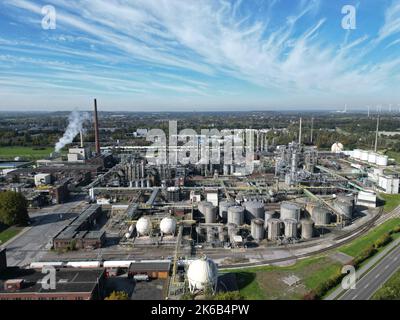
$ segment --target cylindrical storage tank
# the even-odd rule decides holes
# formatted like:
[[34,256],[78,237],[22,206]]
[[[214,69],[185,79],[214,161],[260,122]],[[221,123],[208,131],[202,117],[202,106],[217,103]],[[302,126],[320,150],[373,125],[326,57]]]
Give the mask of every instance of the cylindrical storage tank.
[[264,224],[264,220],[256,218],[256,219],[251,220],[251,235],[255,241],[261,241],[265,236]]
[[160,230],[162,233],[163,234],[174,234],[176,229],[176,221],[174,218],[168,217],[166,217],[162,219],[160,223]]
[[363,161],[368,161],[368,156],[369,152],[364,150],[361,151],[360,159]]
[[211,227],[207,227],[207,242],[211,243],[215,241],[215,232],[213,228]]
[[264,203],[257,201],[249,201],[244,203],[244,206],[246,210],[247,220],[250,221],[257,218],[262,219],[264,218],[265,209],[264,208]]
[[220,242],[226,242],[227,240],[227,234],[228,236],[226,229],[225,231],[224,227],[220,226],[219,228],[218,226],[218,237]]
[[228,208],[228,223],[232,223],[237,225],[238,226],[243,225],[244,221],[244,208],[241,206],[233,206]]
[[329,225],[331,221],[331,214],[327,208],[320,206],[315,206],[312,211],[312,212],[311,216],[314,221],[316,225]]
[[308,220],[302,220],[301,223],[301,238],[306,240],[312,238],[314,233],[314,221],[312,220]]
[[300,206],[295,203],[289,202],[282,202],[280,208],[280,219],[283,220],[290,219],[294,219],[297,221],[301,220],[300,219],[300,214],[301,210]]
[[220,218],[221,218],[225,221],[227,221],[227,216],[228,208],[232,206],[235,206],[235,202],[233,201],[229,201],[229,200],[227,201],[221,201],[219,204],[219,214]]
[[274,241],[278,239],[282,234],[282,221],[279,219],[270,219],[268,222],[268,240]]
[[189,284],[189,288],[192,293],[197,291],[201,291],[209,287],[215,289],[217,284],[218,274],[218,270],[216,265],[212,260],[205,257],[202,258],[194,261],[190,263],[187,272],[187,276]]
[[334,207],[347,218],[350,219],[352,218],[353,214],[353,208],[352,204],[346,201],[338,200],[337,199],[334,203]]
[[205,223],[216,223],[217,213],[217,207],[216,207],[211,204],[205,204],[204,207]]
[[368,157],[368,162],[370,163],[374,163],[372,164],[376,163],[376,157],[377,159],[376,154],[377,153],[371,152],[369,152]]
[[358,159],[362,158],[361,157],[361,150],[359,149],[355,149],[353,152],[353,158]]
[[268,224],[267,226],[269,220],[273,218],[274,216],[274,211],[265,211],[264,218],[264,226],[266,230],[268,226]]
[[284,220],[284,225],[285,231],[284,233],[286,238],[297,238],[298,236],[297,224],[298,224],[297,220],[293,219],[288,219]]
[[136,226],[137,234],[140,236],[144,235],[148,235],[150,234],[152,229],[152,225],[151,220],[147,217],[142,217],[137,221]]
[[388,156],[382,155],[377,155],[376,158],[376,164],[380,166],[387,166],[388,164]]
[[204,201],[202,201],[198,203],[198,210],[203,216],[205,213],[205,207],[209,205],[213,205],[212,204],[211,202]]
[[227,226],[228,230],[228,236],[231,242],[232,242],[234,236],[237,235],[238,231],[238,227],[237,225],[233,223],[229,223]]

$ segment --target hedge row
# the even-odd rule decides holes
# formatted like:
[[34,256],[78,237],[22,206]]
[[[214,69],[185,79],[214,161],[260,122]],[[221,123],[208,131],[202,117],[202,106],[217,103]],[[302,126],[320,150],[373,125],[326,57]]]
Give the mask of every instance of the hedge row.
[[[398,226],[389,232],[384,234],[372,244],[355,257],[351,263],[356,269],[359,268],[362,263],[377,253],[378,249],[385,246],[393,240],[392,235],[400,232],[400,226]],[[320,299],[325,296],[327,292],[335,287],[340,284],[343,278],[346,274],[341,274],[341,268],[339,268],[331,278],[322,283],[316,288],[305,295],[304,295],[303,299],[307,300],[311,300]]]

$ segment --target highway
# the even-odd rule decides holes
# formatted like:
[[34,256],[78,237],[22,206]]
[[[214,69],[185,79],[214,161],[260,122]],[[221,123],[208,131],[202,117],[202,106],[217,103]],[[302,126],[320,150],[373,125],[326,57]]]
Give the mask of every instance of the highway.
[[377,290],[382,287],[382,286],[396,271],[400,269],[400,245],[398,245],[391,251],[376,265],[364,276],[356,282],[356,287],[354,290],[350,289],[345,292],[338,300],[366,300],[370,299]]

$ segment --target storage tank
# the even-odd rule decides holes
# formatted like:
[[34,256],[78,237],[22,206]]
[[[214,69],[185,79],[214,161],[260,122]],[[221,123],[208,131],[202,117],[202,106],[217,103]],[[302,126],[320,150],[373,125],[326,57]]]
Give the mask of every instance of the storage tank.
[[302,220],[301,223],[301,238],[307,240],[307,239],[311,239],[313,237],[314,229],[314,221],[312,220],[306,219],[308,220]]
[[369,152],[368,157],[368,162],[371,163],[375,164],[376,163],[376,159],[377,157],[376,153],[372,152]]
[[264,218],[264,225],[265,229],[267,229],[267,225],[269,220],[273,218],[275,213],[274,211],[265,211]]
[[214,231],[213,227],[207,227],[207,242],[210,243],[214,242],[215,240],[215,229]]
[[282,221],[279,219],[270,219],[268,222],[268,240],[274,241],[278,239],[282,234]]
[[365,150],[361,150],[360,159],[363,161],[368,161],[368,156],[369,152]]
[[204,207],[205,223],[216,223],[217,213],[217,207],[213,206],[210,202],[210,204],[205,204]]
[[213,205],[212,204],[211,202],[204,201],[202,201],[198,203],[198,211],[203,215],[205,215],[205,207],[209,205]]
[[358,159],[362,158],[361,157],[361,150],[359,149],[355,149],[353,152],[353,158]]
[[251,235],[255,241],[260,241],[265,238],[264,224],[264,220],[257,218],[251,220]]
[[228,208],[228,223],[232,223],[238,225],[238,226],[243,225],[244,221],[244,208],[241,206],[233,206]]
[[293,219],[287,219],[285,220],[284,221],[284,225],[285,231],[284,233],[286,238],[297,238],[298,234],[297,229],[297,220]]
[[162,219],[160,223],[160,230],[164,235],[167,234],[174,234],[176,229],[176,221],[174,218],[170,217],[166,217]]
[[328,209],[322,206],[315,206],[312,211],[312,212],[311,216],[314,221],[316,225],[329,225],[331,221],[331,214]]
[[225,221],[227,221],[227,218],[228,208],[232,206],[235,206],[235,203],[236,202],[227,200],[228,201],[221,201],[219,204],[219,214],[220,218],[221,218]]
[[388,164],[388,156],[384,155],[377,155],[376,158],[376,164],[380,166],[387,166]]
[[338,200],[337,199],[334,203],[334,207],[346,217],[346,218],[351,219],[353,215],[353,207],[351,203],[346,201]]
[[152,228],[152,224],[149,218],[147,217],[142,217],[137,221],[136,226],[137,234],[140,236],[145,235],[149,235],[151,232]]
[[237,225],[233,223],[230,223],[227,225],[228,229],[228,236],[230,240],[230,242],[233,242],[233,237],[237,235],[238,231],[238,227]]
[[295,203],[289,202],[282,202],[280,208],[280,219],[283,220],[290,219],[294,219],[297,221],[301,220],[300,219],[300,214],[301,210],[300,206]]
[[263,219],[264,217],[265,211],[264,207],[264,203],[263,203],[259,201],[249,201],[244,203],[244,206],[246,210],[247,221],[252,221],[250,220],[258,218]]
[[203,257],[190,263],[187,271],[187,275],[189,287],[189,289],[192,293],[198,291],[202,291],[208,287],[212,287],[215,291],[218,277],[218,270],[216,264],[210,259]]
[[227,231],[223,228],[225,227],[220,226],[219,228],[218,226],[218,237],[219,241],[224,243],[225,242],[227,241],[227,235],[228,237]]

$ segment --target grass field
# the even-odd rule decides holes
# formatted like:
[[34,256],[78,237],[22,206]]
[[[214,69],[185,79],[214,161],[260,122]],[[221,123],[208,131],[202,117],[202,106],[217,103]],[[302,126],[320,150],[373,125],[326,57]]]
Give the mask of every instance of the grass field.
[[384,211],[387,212],[389,212],[393,210],[400,205],[400,194],[385,194],[381,193],[379,196],[385,201],[384,207]]
[[340,251],[346,254],[354,257],[365,249],[372,244],[385,233],[390,231],[400,224],[400,218],[395,218],[397,219],[392,219],[386,222],[366,235],[362,237],[357,239],[350,244],[343,247],[338,251]]
[[392,158],[397,162],[395,163],[400,163],[400,152],[390,151],[388,151],[384,153],[388,156],[390,157],[388,158]]
[[400,270],[399,270],[385,283],[383,287],[378,290],[373,296],[372,299],[375,300],[400,300]]
[[25,228],[21,227],[16,227],[12,226],[2,231],[0,231],[0,244],[7,242],[7,241],[15,236]]
[[[327,257],[319,257],[301,260],[294,265],[285,267],[271,266],[259,267],[229,271],[236,273],[237,281],[241,295],[246,299],[256,300],[291,299],[302,299],[305,294],[318,286],[318,284],[324,281],[336,272],[341,265]],[[284,283],[282,279],[293,275],[297,276],[300,280],[300,284],[296,286],[291,287]]]
[[23,147],[0,147],[0,159],[7,160],[12,160],[16,157],[20,157],[24,159],[32,160],[36,160],[45,157],[49,156],[49,154],[55,149],[51,148],[47,148],[39,149],[41,148]]

